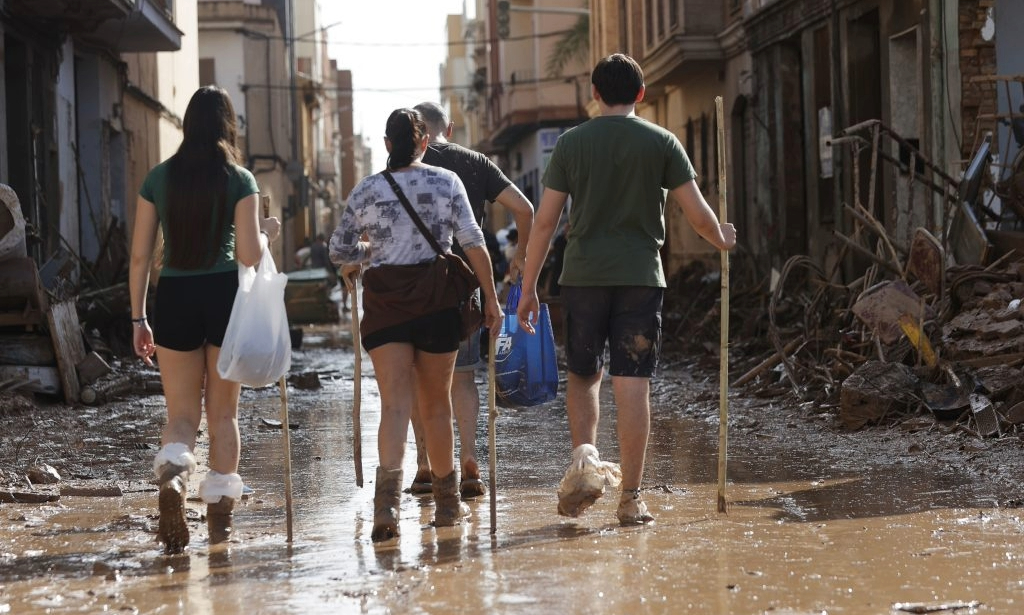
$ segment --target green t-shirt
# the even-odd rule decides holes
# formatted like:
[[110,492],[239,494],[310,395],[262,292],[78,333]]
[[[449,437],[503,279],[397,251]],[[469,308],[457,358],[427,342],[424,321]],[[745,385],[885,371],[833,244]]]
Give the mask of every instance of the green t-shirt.
[[560,136],[543,177],[543,186],[571,194],[570,227],[560,284],[568,286],[666,286],[659,250],[665,242],[665,192],[694,179],[697,175],[679,140],[667,130],[636,116],[599,116],[567,131]]
[[[228,175],[227,200],[229,209],[227,213],[228,221],[218,249],[215,263],[210,268],[191,270],[184,270],[168,267],[169,256],[167,242],[165,244],[161,276],[183,276],[225,272],[236,270],[234,213],[235,205],[245,197],[259,192],[258,184],[250,171],[234,164],[233,171]],[[166,237],[167,231],[167,176],[168,160],[156,165],[147,175],[139,192],[141,197],[153,203],[156,207],[161,229]]]

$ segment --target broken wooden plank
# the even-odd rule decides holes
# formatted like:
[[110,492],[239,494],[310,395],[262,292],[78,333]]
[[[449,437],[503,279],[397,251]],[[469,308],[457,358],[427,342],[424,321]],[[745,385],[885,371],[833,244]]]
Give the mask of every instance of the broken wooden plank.
[[0,490],[0,503],[42,503],[59,501],[60,495],[56,494],[39,492],[25,492],[5,490]]
[[61,382],[58,369],[54,367],[40,366],[12,366],[0,365],[0,382],[12,381],[6,388],[10,390],[16,389],[26,391],[51,395],[58,395],[61,391]]
[[60,488],[60,496],[106,497],[118,497],[124,494],[123,490],[117,485],[105,486],[85,486],[63,485]]
[[[777,351],[771,355],[756,366],[744,374],[733,383],[732,386],[740,386],[748,382],[767,370],[778,364],[783,359],[782,355]],[[783,354],[790,354],[804,339],[802,335],[787,343],[783,350]]]
[[69,300],[52,305],[47,314],[52,341],[57,359],[65,401],[69,404],[75,404],[79,402],[80,392],[80,384],[75,367],[85,358],[85,352],[80,325],[74,300]]
[[13,335],[0,335],[0,364],[7,365],[51,366],[56,364],[56,358],[54,354],[51,340],[48,336],[31,334],[15,334]]

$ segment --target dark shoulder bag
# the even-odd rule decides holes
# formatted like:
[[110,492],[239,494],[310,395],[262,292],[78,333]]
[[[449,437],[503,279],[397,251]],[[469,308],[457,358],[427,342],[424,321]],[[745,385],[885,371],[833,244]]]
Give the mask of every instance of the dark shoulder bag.
[[433,279],[436,286],[433,295],[440,298],[443,303],[438,308],[457,307],[461,318],[461,339],[465,340],[480,329],[483,321],[483,313],[479,294],[475,292],[480,286],[475,274],[462,258],[449,252],[444,252],[436,239],[413,208],[408,199],[389,171],[382,172],[407,212],[423,235],[437,254],[436,260],[431,263],[429,276]]

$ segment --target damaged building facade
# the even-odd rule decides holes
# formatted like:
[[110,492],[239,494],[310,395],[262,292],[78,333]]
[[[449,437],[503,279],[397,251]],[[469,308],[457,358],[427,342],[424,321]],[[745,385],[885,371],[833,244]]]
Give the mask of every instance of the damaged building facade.
[[[701,188],[712,204],[718,191],[715,96],[723,96],[728,138],[729,217],[741,228],[741,243],[760,265],[777,269],[792,255],[807,254],[824,265],[839,258],[834,232],[849,233],[853,217],[843,209],[861,202],[906,248],[915,229],[922,226],[941,239],[954,203],[940,192],[960,178],[985,135],[991,133],[996,162],[1012,160],[1017,151],[1009,129],[1010,114],[1020,108],[1021,83],[1012,83],[1005,101],[996,76],[1020,74],[1022,54],[997,36],[1019,25],[1024,7],[1002,0],[776,0],[647,0],[635,3],[591,1],[591,61],[621,50],[640,60],[647,77],[647,96],[637,113],[672,130],[685,145],[700,175]],[[665,259],[671,271],[692,260],[714,256],[672,211]],[[877,123],[883,156],[872,178],[872,122]]]
[[0,281],[0,389],[62,394],[70,404],[79,401],[78,384],[97,377],[84,361],[97,350],[107,359],[130,353],[127,277],[130,238],[138,190],[149,170],[178,149],[186,106],[199,85],[218,85],[228,90],[238,115],[240,147],[274,215],[282,220],[282,240],[272,245],[280,270],[294,269],[292,254],[308,238],[333,228],[346,196],[368,165],[370,153],[361,136],[353,134],[352,76],[329,57],[317,1],[309,0],[0,0]]

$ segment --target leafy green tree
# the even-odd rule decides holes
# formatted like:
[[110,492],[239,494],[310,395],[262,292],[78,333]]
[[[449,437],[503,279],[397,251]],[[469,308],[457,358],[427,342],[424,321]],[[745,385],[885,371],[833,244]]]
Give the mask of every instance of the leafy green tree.
[[586,65],[589,60],[589,15],[581,15],[571,29],[567,31],[563,37],[558,40],[552,54],[548,59],[546,66],[547,76],[552,79],[561,76],[566,65],[576,58]]

